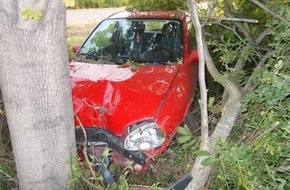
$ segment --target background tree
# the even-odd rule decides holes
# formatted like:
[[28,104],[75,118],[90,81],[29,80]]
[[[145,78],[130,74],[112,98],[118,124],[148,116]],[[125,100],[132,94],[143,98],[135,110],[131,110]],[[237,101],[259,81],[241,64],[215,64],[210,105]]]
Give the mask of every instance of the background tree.
[[166,0],[168,1],[160,0],[153,0],[139,1],[129,0],[129,5],[130,5],[129,9],[132,10],[140,10],[144,11],[155,10],[175,10],[179,9],[183,10],[187,9],[187,6],[185,1],[173,0]]
[[71,157],[72,150],[75,145],[75,140],[72,103],[71,98],[71,89],[69,81],[69,72],[66,39],[66,16],[65,7],[62,0],[46,0],[36,1],[32,0],[22,1],[6,1],[2,0],[0,3],[0,60],[0,82],[12,143],[15,158],[20,189],[65,189],[69,184],[69,177],[70,165],[67,163]]

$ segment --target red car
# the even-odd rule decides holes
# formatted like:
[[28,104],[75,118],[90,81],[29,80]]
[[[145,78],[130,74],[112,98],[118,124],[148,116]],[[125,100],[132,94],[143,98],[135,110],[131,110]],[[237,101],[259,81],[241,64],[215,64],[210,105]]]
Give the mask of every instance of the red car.
[[191,122],[192,117],[189,110],[192,105],[197,78],[198,62],[197,50],[191,49],[190,44],[194,43],[189,36],[189,27],[191,23],[187,14],[179,11],[159,11],[157,12],[123,12],[117,13],[104,20],[97,26],[78,50],[71,64],[71,76],[73,95],[73,101],[75,113],[76,136],[78,144],[84,146],[84,134],[81,125],[85,129],[87,138],[86,145],[95,154],[101,156],[103,147],[109,147],[112,151],[112,159],[117,162],[122,163],[129,159],[134,164],[134,168],[138,171],[146,168],[152,158],[162,153],[171,141],[176,133],[177,129],[184,121]]

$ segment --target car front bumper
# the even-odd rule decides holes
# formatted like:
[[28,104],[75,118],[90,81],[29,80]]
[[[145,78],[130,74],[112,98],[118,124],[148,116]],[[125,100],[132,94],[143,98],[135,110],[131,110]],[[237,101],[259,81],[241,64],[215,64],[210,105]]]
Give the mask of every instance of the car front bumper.
[[[105,147],[103,146],[110,148],[113,152],[112,158],[115,162],[126,165],[125,164],[125,160],[133,161],[133,165],[136,171],[141,172],[143,172],[147,168],[149,164],[149,160],[147,155],[142,152],[138,151],[130,151],[125,149],[124,146],[124,142],[121,138],[102,128],[98,128],[92,127],[90,128],[77,128],[75,129],[77,146],[86,146],[89,148],[93,148]],[[84,138],[86,137],[87,139]]]

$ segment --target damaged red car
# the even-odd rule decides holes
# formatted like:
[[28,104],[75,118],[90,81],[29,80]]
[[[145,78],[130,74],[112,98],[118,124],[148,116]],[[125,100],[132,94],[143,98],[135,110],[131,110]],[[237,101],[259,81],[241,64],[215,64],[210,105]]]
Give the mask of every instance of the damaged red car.
[[192,24],[187,14],[179,11],[159,11],[157,12],[121,12],[113,15],[103,21],[97,26],[78,50],[70,66],[73,95],[73,102],[75,114],[76,137],[78,145],[88,147],[93,154],[101,156],[101,151],[105,146],[112,150],[111,158],[116,162],[123,163],[129,160],[133,165],[135,170],[140,171],[146,169],[151,159],[163,152],[172,140],[178,128],[184,121],[189,123],[193,120],[190,110],[193,102],[198,67],[198,54],[190,44],[194,44],[193,39],[189,34],[189,28]]

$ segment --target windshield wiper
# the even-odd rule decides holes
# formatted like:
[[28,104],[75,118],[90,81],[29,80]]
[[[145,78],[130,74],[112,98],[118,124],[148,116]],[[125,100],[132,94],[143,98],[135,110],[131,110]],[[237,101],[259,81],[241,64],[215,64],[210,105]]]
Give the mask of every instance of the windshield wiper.
[[120,56],[116,59],[120,58],[123,59],[123,63],[121,64],[124,64],[129,61],[141,64],[142,62],[142,64],[151,65],[166,65],[169,63],[165,62],[157,62],[153,60],[147,60],[140,58],[136,57],[124,56]]
[[138,59],[133,59],[131,60],[138,63],[142,63],[148,65],[166,65],[169,63],[165,62],[159,62],[152,60]]

